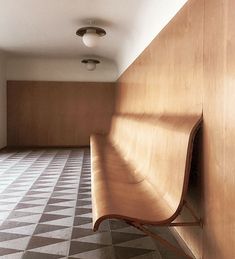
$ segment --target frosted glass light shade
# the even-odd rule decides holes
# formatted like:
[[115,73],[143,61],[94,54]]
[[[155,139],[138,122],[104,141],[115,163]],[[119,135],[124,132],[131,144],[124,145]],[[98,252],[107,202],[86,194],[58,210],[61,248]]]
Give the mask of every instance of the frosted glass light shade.
[[89,58],[85,59],[84,59],[80,62],[86,65],[86,69],[89,71],[94,71],[96,69],[96,65],[100,63],[100,61],[96,59]]
[[93,30],[86,30],[88,31],[84,34],[82,40],[83,38],[83,43],[88,47],[93,47],[97,46],[100,36]]
[[104,29],[97,27],[93,27],[89,26],[87,27],[83,27],[79,29],[76,31],[76,35],[82,37],[83,43],[88,47],[95,47],[98,43],[100,38],[106,35],[106,31]]
[[86,65],[87,70],[90,71],[94,71],[96,68],[96,63],[92,62],[88,62]]

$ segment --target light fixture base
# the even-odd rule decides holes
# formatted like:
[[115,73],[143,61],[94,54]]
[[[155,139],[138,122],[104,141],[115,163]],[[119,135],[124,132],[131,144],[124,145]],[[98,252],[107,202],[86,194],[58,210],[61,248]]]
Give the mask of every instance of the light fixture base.
[[101,62],[99,60],[95,59],[84,59],[80,62],[85,64],[89,63],[93,63],[98,64]]
[[79,37],[83,37],[87,32],[87,31],[91,30],[95,32],[95,33],[101,37],[106,35],[106,31],[104,29],[97,27],[87,26],[89,27],[83,27],[79,29],[76,31],[76,35],[81,36]]

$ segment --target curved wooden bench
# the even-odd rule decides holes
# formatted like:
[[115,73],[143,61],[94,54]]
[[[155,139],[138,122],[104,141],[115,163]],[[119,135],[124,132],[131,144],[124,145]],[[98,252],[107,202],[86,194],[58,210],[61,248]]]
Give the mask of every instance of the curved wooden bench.
[[109,135],[91,135],[92,191],[93,221],[94,232],[96,231],[103,220],[110,218],[122,219],[131,223],[137,223],[141,225],[166,225],[172,223],[178,215],[184,204],[184,200],[187,190],[190,169],[193,139],[201,121],[201,115],[189,115],[181,116],[165,114],[160,116],[113,116],[111,129]]

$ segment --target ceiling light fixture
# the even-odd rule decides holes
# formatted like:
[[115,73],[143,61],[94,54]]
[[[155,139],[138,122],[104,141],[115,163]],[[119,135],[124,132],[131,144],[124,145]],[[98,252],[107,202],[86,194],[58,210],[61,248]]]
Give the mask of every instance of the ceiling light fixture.
[[99,40],[101,37],[106,35],[106,33],[104,29],[97,27],[82,27],[76,31],[76,35],[82,37],[83,41],[84,44],[88,47],[94,47],[98,44]]
[[96,69],[96,65],[100,63],[100,61],[95,59],[83,59],[81,62],[85,64],[88,71],[94,71]]

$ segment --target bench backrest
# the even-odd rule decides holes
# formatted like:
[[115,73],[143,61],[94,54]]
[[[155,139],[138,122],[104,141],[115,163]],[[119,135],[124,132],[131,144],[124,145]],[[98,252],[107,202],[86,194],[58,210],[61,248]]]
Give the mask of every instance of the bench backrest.
[[121,155],[134,169],[134,173],[138,174],[137,181],[148,180],[167,202],[174,211],[182,204],[184,196],[187,190],[188,180],[190,168],[192,147],[193,139],[197,128],[201,120],[201,115],[189,115],[181,116],[177,115],[141,116],[113,116],[109,137],[111,141]]

